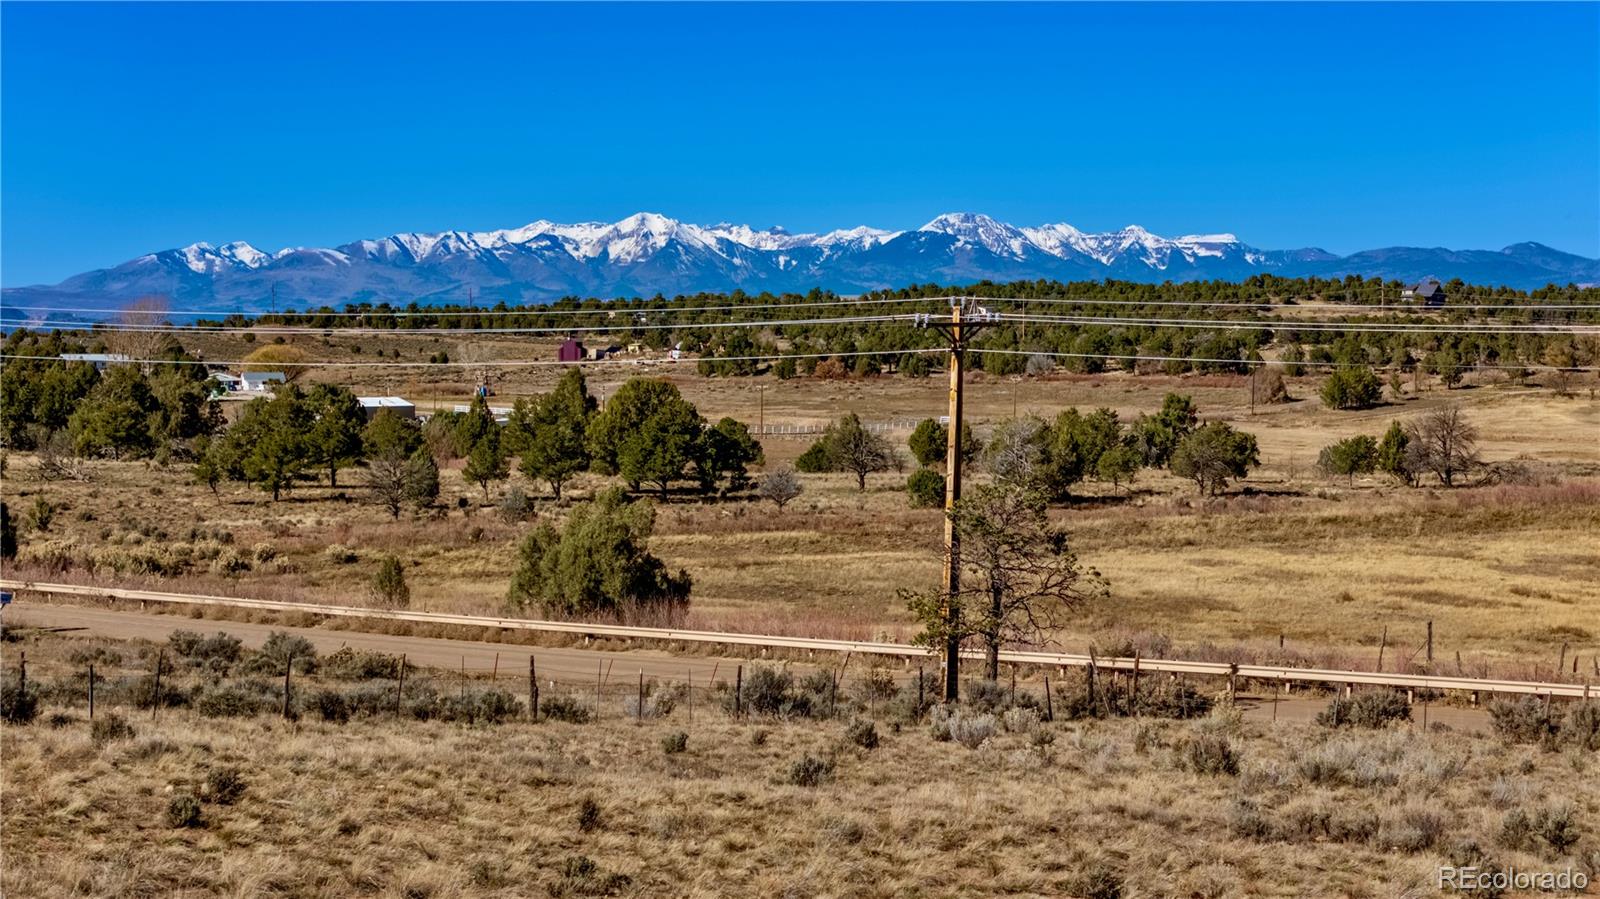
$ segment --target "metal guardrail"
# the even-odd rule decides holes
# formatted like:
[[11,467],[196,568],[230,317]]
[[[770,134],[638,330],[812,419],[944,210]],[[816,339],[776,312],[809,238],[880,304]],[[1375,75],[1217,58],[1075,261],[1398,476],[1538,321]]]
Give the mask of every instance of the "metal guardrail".
[[[302,613],[332,617],[359,618],[679,642],[792,649],[921,659],[937,657],[930,648],[904,644],[674,629],[382,609],[65,584],[0,580],[0,588],[45,594]],[[1102,669],[1307,683],[1385,686],[1406,689],[1451,690],[1477,693],[1529,695],[1589,699],[1596,693],[1592,685],[1270,666],[1162,659],[1094,657],[1077,654],[1005,650],[998,655],[1002,662],[1049,667],[1098,667]],[[963,658],[982,659],[981,651],[964,651]]]

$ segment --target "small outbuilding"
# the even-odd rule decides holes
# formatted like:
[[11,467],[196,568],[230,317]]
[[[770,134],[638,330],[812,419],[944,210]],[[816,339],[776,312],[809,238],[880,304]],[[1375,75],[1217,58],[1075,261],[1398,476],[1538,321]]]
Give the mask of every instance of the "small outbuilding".
[[1446,296],[1442,284],[1437,278],[1429,277],[1404,289],[1401,296],[1404,301],[1428,307],[1440,307],[1445,305]]
[[369,421],[382,411],[387,410],[403,418],[410,419],[416,419],[416,409],[415,404],[401,397],[395,396],[364,396],[357,399]]
[[103,371],[108,365],[128,363],[130,359],[129,355],[118,353],[62,353],[59,358],[69,362],[82,362],[90,364],[98,371]]
[[557,361],[567,363],[581,362],[585,357],[586,353],[582,342],[574,338],[569,338],[559,345],[557,353]]

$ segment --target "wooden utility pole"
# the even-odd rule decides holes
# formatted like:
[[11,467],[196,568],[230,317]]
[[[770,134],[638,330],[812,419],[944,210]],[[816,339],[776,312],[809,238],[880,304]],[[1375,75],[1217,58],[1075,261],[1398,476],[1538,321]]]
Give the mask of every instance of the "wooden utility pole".
[[983,326],[994,322],[998,318],[980,307],[974,307],[972,315],[963,316],[964,298],[953,298],[949,322],[937,321],[930,316],[919,317],[919,326],[938,328],[949,340],[949,406],[947,442],[944,541],[945,545],[944,574],[942,583],[944,602],[942,612],[946,631],[943,701],[952,702],[959,700],[960,604],[960,565],[959,538],[952,513],[961,496],[964,363],[967,337]]

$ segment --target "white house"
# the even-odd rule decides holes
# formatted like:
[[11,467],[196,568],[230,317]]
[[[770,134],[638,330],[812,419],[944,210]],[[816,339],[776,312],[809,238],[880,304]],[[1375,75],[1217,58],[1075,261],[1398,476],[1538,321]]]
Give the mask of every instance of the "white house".
[[241,392],[246,390],[246,383],[243,377],[226,372],[213,372],[210,378],[218,384],[222,392]]
[[281,372],[245,372],[239,377],[243,384],[241,389],[245,392],[266,392],[272,389],[270,385],[275,384],[282,384],[286,382],[285,375]]
[[386,409],[403,418],[412,419],[416,418],[416,409],[415,404],[401,397],[395,396],[365,396],[357,398],[368,420],[372,419],[381,411]]

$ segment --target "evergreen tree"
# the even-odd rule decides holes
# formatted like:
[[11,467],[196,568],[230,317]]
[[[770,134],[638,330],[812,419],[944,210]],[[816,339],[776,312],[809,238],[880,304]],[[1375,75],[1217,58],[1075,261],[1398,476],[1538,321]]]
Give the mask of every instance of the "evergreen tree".
[[1259,454],[1256,440],[1253,435],[1238,431],[1224,422],[1211,422],[1184,437],[1172,454],[1170,467],[1173,474],[1195,481],[1201,493],[1215,495],[1225,489],[1230,478],[1245,478],[1250,468],[1259,465]]
[[306,394],[306,403],[313,422],[306,437],[307,461],[328,472],[329,487],[337,487],[337,470],[357,464],[364,458],[362,435],[367,424],[364,411],[353,393],[342,386],[318,384]]
[[1340,367],[1328,377],[1321,388],[1320,394],[1325,406],[1331,409],[1343,410],[1368,408],[1378,403],[1381,398],[1382,385],[1371,369],[1362,366]]
[[415,420],[399,415],[391,409],[380,410],[362,430],[361,440],[364,451],[374,458],[390,454],[406,459],[423,443],[421,429]]
[[275,502],[304,473],[308,459],[306,436],[313,422],[303,394],[297,386],[291,384],[281,387],[274,396],[255,399],[246,404],[239,420],[228,432],[231,454],[237,461],[237,470],[243,478],[271,493]]
[[1375,462],[1376,469],[1392,476],[1401,483],[1414,487],[1417,480],[1417,472],[1412,464],[1408,448],[1410,437],[1405,427],[1398,421],[1393,421],[1377,447]]
[[420,511],[429,508],[436,501],[440,491],[439,470],[432,455],[425,446],[418,446],[413,452],[409,460],[406,487],[406,498]]
[[1191,398],[1185,395],[1169,393],[1164,397],[1162,409],[1153,416],[1141,415],[1135,422],[1131,430],[1135,448],[1140,451],[1148,467],[1166,467],[1179,443],[1194,431],[1198,420],[1198,412]]
[[701,491],[707,494],[726,477],[730,489],[737,491],[745,488],[748,483],[748,465],[761,464],[764,458],[761,445],[750,433],[747,425],[730,417],[724,417],[714,426],[703,430],[694,463]]
[[69,425],[77,451],[85,455],[106,455],[116,458],[129,457],[138,458],[150,456],[155,446],[149,423],[159,409],[159,404],[143,374],[133,365],[118,365],[109,369],[70,418]]
[[1375,469],[1379,453],[1378,442],[1370,436],[1358,435],[1337,442],[1323,448],[1319,455],[1318,468],[1326,474],[1346,476],[1352,483],[1355,475],[1370,473]]
[[1096,474],[1100,480],[1111,482],[1115,488],[1132,483],[1143,463],[1142,455],[1131,444],[1124,442],[1108,450],[1100,456],[1096,466]]
[[509,473],[508,461],[502,446],[501,438],[497,425],[495,430],[488,431],[479,436],[466,458],[463,475],[467,481],[478,484],[482,488],[486,502],[489,497],[489,483],[505,480]]
[[589,468],[592,460],[587,435],[590,419],[595,415],[596,403],[588,392],[582,371],[575,367],[568,369],[551,393],[530,401],[519,401],[511,416],[509,432],[516,435],[516,450],[520,455],[520,469],[530,480],[543,480],[548,483],[555,498],[560,500],[563,485],[575,475]]
[[[592,456],[592,466],[599,474],[614,475],[620,472],[619,457],[623,443],[633,435],[658,406],[682,400],[676,387],[662,379],[632,378],[621,386],[589,424],[587,435]],[[630,487],[637,489],[639,482],[630,478]]]
[[617,448],[616,460],[619,472],[630,484],[655,484],[664,500],[672,481],[682,479],[688,466],[695,461],[701,449],[703,422],[696,409],[673,388],[639,423],[636,429],[625,437]]
[[648,541],[653,530],[654,510],[648,501],[629,502],[624,491],[618,488],[602,492],[594,501],[577,506],[559,531],[547,524],[530,533],[519,550],[519,564],[509,589],[508,606],[518,613],[534,607],[545,614],[564,617],[601,615],[626,619],[640,614],[680,616],[687,606],[692,580],[686,572],[670,573],[663,562],[648,551]]
[[8,506],[0,500],[0,559],[11,560],[15,558],[18,551],[17,528]]

